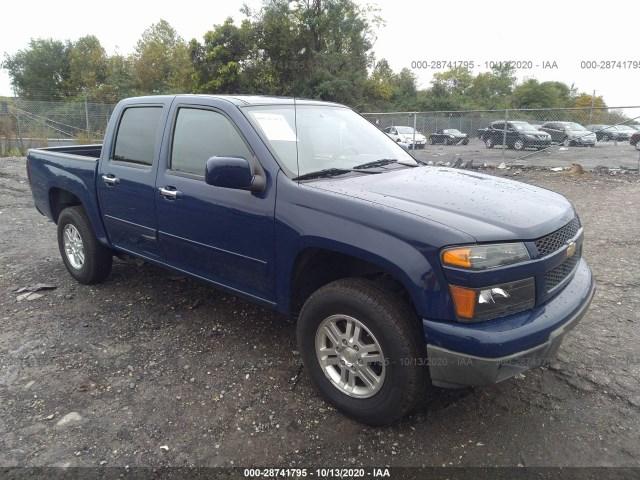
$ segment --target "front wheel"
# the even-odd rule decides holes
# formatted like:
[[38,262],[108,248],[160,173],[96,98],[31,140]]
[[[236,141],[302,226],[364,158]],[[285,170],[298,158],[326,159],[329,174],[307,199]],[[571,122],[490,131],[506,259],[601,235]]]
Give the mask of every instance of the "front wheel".
[[316,291],[305,303],[298,321],[297,334],[299,350],[313,385],[326,400],[345,413],[367,424],[378,425],[391,423],[410,412],[418,403],[426,388],[426,355],[423,334],[416,316],[402,299],[393,295],[375,282],[363,279],[343,279],[331,283]]
[[602,141],[608,142],[609,140],[610,139],[608,134],[603,134],[601,140],[602,138]]
[[562,142],[563,146],[568,147],[571,145],[571,140],[567,137],[565,137]]
[[433,137],[429,137],[428,141],[429,145],[434,145],[435,142],[434,141]]
[[79,282],[83,284],[93,284],[103,282],[111,271],[112,263],[112,252],[98,241],[83,207],[74,205],[63,210],[58,219],[57,234],[59,248],[64,264],[71,275]]

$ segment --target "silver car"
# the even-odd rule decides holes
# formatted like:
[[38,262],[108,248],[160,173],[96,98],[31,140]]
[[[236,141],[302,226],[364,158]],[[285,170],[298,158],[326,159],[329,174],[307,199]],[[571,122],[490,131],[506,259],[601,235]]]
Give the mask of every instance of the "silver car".
[[596,134],[588,130],[580,124],[574,122],[554,121],[545,123],[537,128],[550,134],[553,142],[561,144],[565,146],[588,146],[593,147],[595,144],[597,139]]

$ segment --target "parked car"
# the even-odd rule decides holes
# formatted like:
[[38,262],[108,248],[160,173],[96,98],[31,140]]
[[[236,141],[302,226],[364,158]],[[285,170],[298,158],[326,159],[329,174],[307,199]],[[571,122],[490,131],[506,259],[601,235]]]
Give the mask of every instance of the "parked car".
[[469,142],[469,137],[467,133],[463,133],[456,129],[442,129],[430,135],[428,141],[430,145],[438,144],[451,145],[458,145],[456,144],[467,145]]
[[496,145],[502,145],[506,138],[506,147],[518,150],[522,150],[529,147],[539,149],[545,148],[551,146],[551,137],[548,133],[540,131],[526,121],[509,121],[505,123],[504,121],[493,121],[484,131],[480,132],[480,138],[484,141],[486,148],[492,148]]
[[637,131],[640,131],[640,125],[636,124],[632,125],[630,125],[630,127]]
[[593,125],[587,125],[586,128],[591,131],[595,133],[598,141],[606,141],[612,140],[619,141],[626,141],[630,139],[630,135],[627,131],[623,131],[619,130],[616,126],[603,124],[595,124]]
[[539,130],[544,131],[550,134],[553,142],[560,143],[566,146],[572,146],[576,145],[593,147],[597,140],[596,134],[588,130],[580,124],[573,122],[551,121],[553,122],[546,122],[539,127]]
[[637,130],[627,125],[617,125],[616,127],[618,131],[628,134],[629,140],[633,134],[637,132]]
[[[383,131],[396,142],[401,142],[409,144],[411,147],[420,148],[424,148],[427,140],[425,136],[412,127],[406,126],[392,126],[384,129]],[[414,143],[414,137],[415,139],[415,146]]]
[[[349,107],[317,101],[255,96],[163,95],[124,99],[113,109],[103,144],[30,149],[26,160],[27,176],[37,210],[57,225],[58,248],[66,269],[80,284],[96,284],[108,278],[114,255],[137,258],[193,278],[287,314],[297,320],[297,349],[311,383],[330,404],[361,421],[375,425],[393,422],[416,407],[430,383],[440,387],[488,386],[545,364],[556,354],[565,336],[586,313],[595,291],[594,277],[582,255],[585,233],[574,206],[560,194],[509,179],[422,164]],[[243,321],[246,337],[258,326]],[[139,293],[120,290],[133,301]],[[214,310],[217,295],[209,297]],[[227,352],[213,352],[224,360]],[[290,341],[285,332],[278,341]]]

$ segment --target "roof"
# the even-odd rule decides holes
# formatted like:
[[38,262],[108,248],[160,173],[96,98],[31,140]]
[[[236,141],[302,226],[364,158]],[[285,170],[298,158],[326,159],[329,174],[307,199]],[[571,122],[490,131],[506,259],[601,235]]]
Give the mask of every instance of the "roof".
[[320,105],[345,106],[337,103],[310,99],[289,97],[275,96],[247,95],[237,95],[233,94],[229,95],[199,94],[179,94],[177,95],[163,95],[139,97],[140,98],[160,100],[167,100],[176,97],[198,97],[225,100],[239,107],[243,106],[264,105],[293,105],[294,103],[298,105]]

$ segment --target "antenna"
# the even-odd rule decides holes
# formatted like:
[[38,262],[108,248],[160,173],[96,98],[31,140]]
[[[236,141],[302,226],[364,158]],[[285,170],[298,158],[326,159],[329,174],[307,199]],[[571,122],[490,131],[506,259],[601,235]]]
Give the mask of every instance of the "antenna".
[[297,109],[296,98],[297,97],[293,96],[294,108],[294,123],[295,137],[294,142],[295,140],[296,156],[297,174],[296,176],[300,177],[299,156],[298,136],[297,123]]

